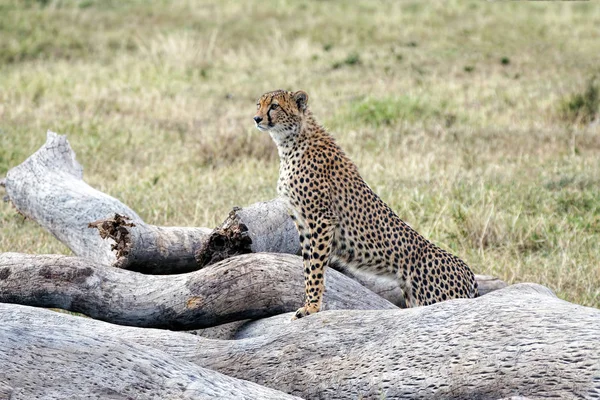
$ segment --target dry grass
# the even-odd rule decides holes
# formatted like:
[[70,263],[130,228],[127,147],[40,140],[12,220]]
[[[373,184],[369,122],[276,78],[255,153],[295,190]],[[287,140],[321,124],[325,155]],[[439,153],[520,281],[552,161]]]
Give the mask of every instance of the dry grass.
[[[309,2],[275,1],[190,1],[130,2],[90,0],[20,1],[0,0],[0,176],[42,145],[47,128],[68,135],[90,184],[121,199],[154,224],[215,226],[232,207],[274,197],[278,163],[276,151],[269,138],[252,128],[255,99],[263,92],[278,88],[308,90],[314,114],[331,129],[373,188],[410,224],[439,244],[464,257],[477,273],[493,274],[511,282],[534,281],[548,286],[569,301],[600,308],[600,133],[597,119],[565,118],[565,104],[586,96],[593,77],[598,75],[599,8],[590,3],[331,1]],[[61,244],[5,204],[0,207],[0,251],[69,253]]]

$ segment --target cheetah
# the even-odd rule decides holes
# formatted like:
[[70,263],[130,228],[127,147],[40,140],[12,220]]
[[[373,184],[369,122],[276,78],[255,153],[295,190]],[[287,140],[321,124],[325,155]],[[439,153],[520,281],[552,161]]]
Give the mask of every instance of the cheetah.
[[277,146],[280,159],[279,179],[277,186],[278,194],[287,202],[291,216],[296,225],[302,250],[305,284],[305,304],[296,313],[294,319],[301,318],[320,311],[322,302],[326,267],[334,262],[341,263],[350,268],[395,278],[402,290],[407,307],[423,306],[454,298],[471,298],[479,296],[473,272],[462,260],[431,243],[398,217],[370,188],[361,177],[356,166],[345,154],[332,137],[314,118],[308,106],[308,94],[303,91],[294,92],[278,90],[261,95],[254,120],[258,130],[268,132]]

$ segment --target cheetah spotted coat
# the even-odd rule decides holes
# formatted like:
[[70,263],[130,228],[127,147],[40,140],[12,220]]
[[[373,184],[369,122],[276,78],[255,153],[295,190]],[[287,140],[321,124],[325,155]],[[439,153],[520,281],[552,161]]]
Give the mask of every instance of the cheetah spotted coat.
[[298,230],[304,263],[305,289],[306,296],[305,305],[297,311],[295,319],[320,311],[324,289],[325,269],[331,262],[339,262],[353,268],[397,279],[409,307],[431,304],[448,299],[477,297],[477,285],[472,272],[462,260],[431,243],[400,219],[368,186],[361,177],[355,164],[348,158],[330,135],[315,120],[307,105],[308,96],[304,91],[292,92],[280,90],[264,94],[258,101],[255,119],[257,129],[269,132],[277,145],[280,158],[279,195],[287,201]]

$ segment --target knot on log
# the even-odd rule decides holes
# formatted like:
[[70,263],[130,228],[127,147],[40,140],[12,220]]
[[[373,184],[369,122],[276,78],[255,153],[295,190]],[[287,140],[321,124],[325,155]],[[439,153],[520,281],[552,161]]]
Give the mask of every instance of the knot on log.
[[197,264],[201,267],[207,266],[218,262],[233,256],[251,253],[251,248],[252,240],[249,235],[249,231],[247,226],[241,222],[237,214],[240,208],[235,206],[225,221],[211,233],[207,241],[203,243],[196,253],[195,257]]
[[127,227],[136,227],[129,217],[115,213],[114,217],[95,221],[88,224],[88,228],[97,228],[102,239],[110,238],[116,242],[111,246],[111,250],[116,252],[117,260],[128,255],[132,245],[130,232]]

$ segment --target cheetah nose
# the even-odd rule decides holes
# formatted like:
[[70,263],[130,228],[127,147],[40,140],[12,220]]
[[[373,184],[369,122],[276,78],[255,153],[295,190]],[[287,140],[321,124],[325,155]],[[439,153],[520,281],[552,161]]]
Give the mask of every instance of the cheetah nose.
[[254,119],[254,120],[258,125],[263,119],[263,118],[259,116],[255,116]]

